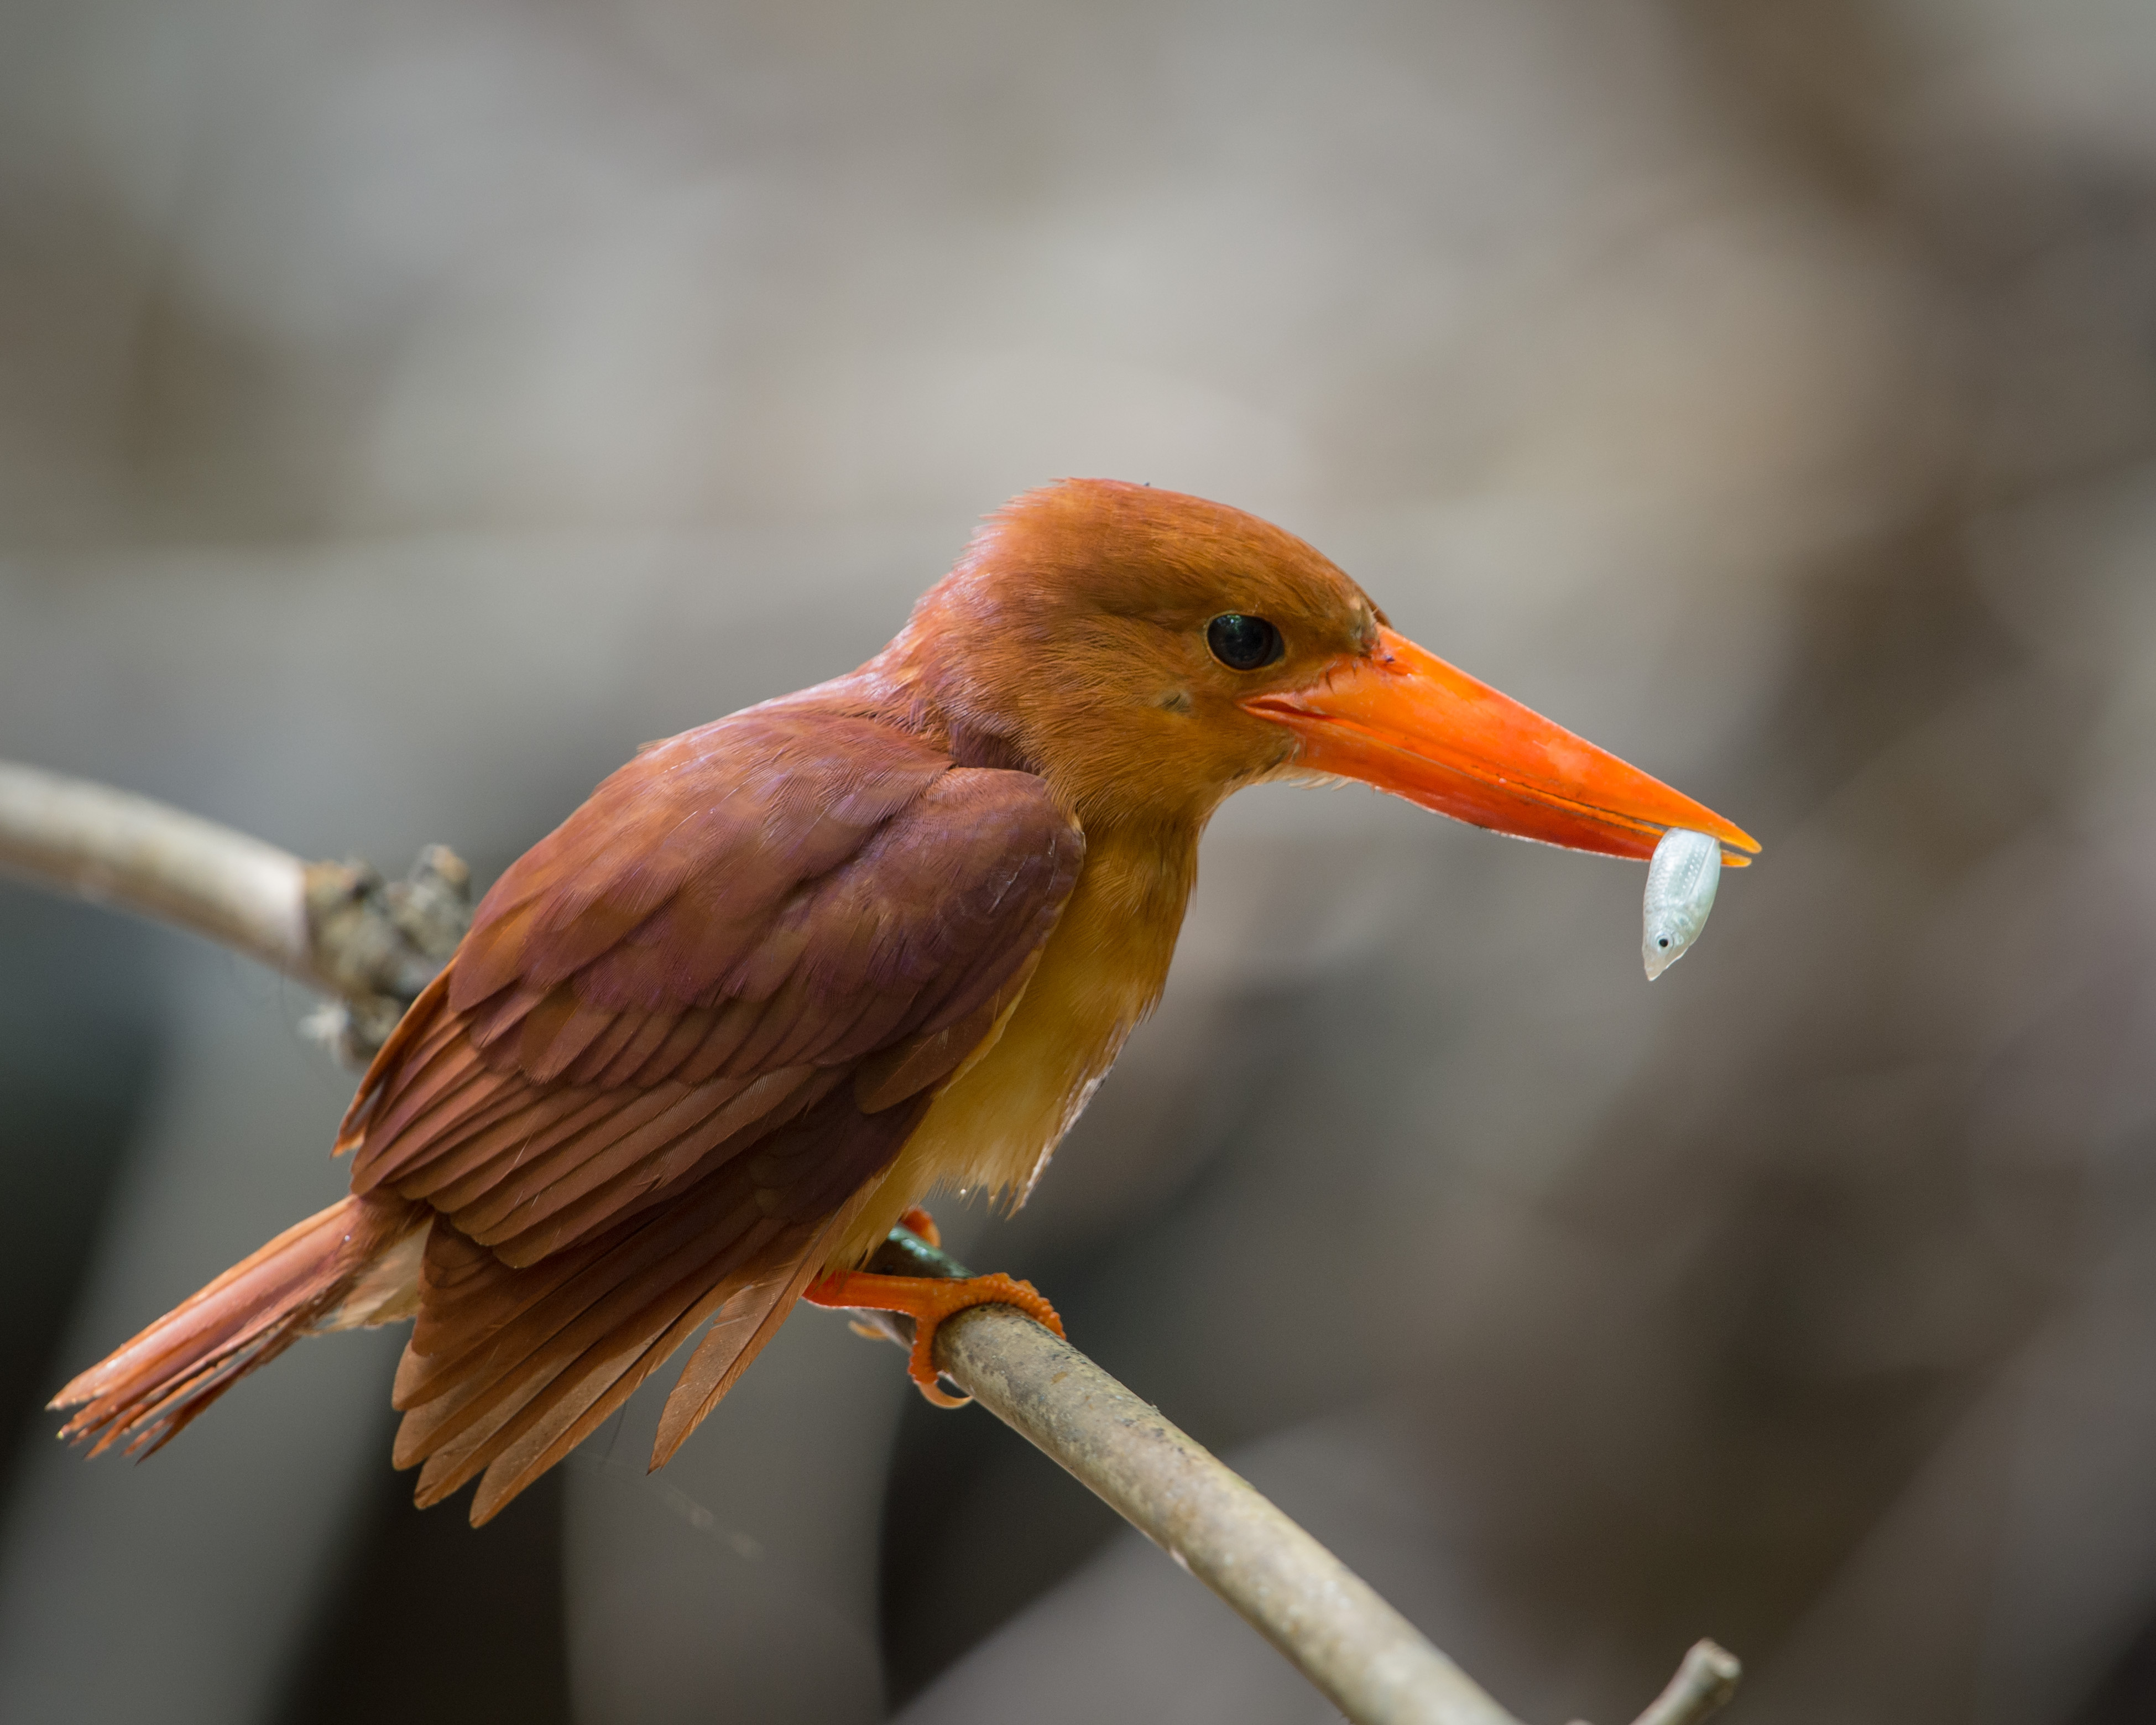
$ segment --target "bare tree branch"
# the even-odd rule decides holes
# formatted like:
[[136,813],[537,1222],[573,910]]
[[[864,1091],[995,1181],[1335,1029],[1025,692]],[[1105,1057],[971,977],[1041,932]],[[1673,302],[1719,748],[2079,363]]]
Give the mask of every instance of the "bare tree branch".
[[[1338,1558],[1230,1469],[1077,1349],[1013,1307],[986,1304],[957,1314],[937,1329],[934,1363],[958,1387],[1065,1468],[1238,1612],[1357,1725],[1520,1725],[1517,1720]],[[904,1229],[896,1229],[870,1266],[886,1273],[965,1277],[970,1271]],[[912,1321],[897,1315],[860,1313],[866,1324],[911,1349]]]
[[346,1059],[364,1060],[460,941],[470,917],[469,870],[446,847],[429,847],[405,881],[387,884],[366,864],[304,863],[288,853],[224,826],[131,793],[0,760],[0,866],[49,886],[190,929],[342,1001],[345,1013],[327,1028]]
[[317,971],[309,933],[303,868],[287,853],[233,830],[133,794],[10,762],[0,762],[0,864],[95,901],[114,903],[193,930],[319,988],[336,986]]
[[1634,1725],[1695,1725],[1721,1708],[1734,1696],[1742,1673],[1738,1660],[1711,1640],[1701,1640],[1691,1647],[1666,1688],[1639,1717]]
[[[1234,1472],[1080,1352],[1013,1307],[991,1304],[962,1312],[939,1329],[935,1363],[967,1393],[1059,1463],[1231,1605],[1357,1725],[1521,1725],[1347,1566]],[[449,851],[430,848],[407,881],[386,885],[365,865],[307,864],[259,840],[141,797],[0,761],[0,864],[37,881],[193,929],[348,1003],[347,1054],[376,1045],[454,947],[469,920],[468,871]],[[1692,1725],[1727,1699],[1737,1682],[1737,1661],[1702,1640],[1637,1725]],[[894,1230],[872,1267],[902,1273],[964,1276],[964,1268],[903,1229]],[[860,1325],[911,1347],[911,1320],[865,1312]]]

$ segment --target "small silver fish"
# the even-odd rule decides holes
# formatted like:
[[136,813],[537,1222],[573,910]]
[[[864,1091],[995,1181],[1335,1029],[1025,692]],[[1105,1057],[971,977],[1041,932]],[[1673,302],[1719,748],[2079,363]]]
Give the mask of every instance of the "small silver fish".
[[1722,848],[1715,839],[1701,832],[1672,829],[1659,841],[1650,864],[1644,898],[1642,955],[1647,978],[1651,981],[1681,957],[1702,933],[1713,904],[1722,869]]

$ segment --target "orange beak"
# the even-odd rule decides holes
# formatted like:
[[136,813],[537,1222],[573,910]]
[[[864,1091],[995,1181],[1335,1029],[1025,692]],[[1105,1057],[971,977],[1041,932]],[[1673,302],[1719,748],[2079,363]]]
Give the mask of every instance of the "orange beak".
[[1459,670],[1388,629],[1380,629],[1373,653],[1337,665],[1314,686],[1251,697],[1241,704],[1252,713],[1287,726],[1301,740],[1297,765],[1310,771],[1357,779],[1471,824],[1568,848],[1643,859],[1650,856],[1663,832],[1675,827],[1705,832],[1722,842],[1725,865],[1745,865],[1758,843],[1722,817]]

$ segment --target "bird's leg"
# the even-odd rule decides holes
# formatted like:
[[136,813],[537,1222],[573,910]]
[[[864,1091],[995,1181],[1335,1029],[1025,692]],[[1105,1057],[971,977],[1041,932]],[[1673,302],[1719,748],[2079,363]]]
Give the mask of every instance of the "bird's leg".
[[942,1407],[965,1406],[970,1397],[950,1395],[938,1386],[938,1373],[932,1358],[935,1334],[941,1323],[963,1310],[987,1303],[1014,1306],[1060,1336],[1064,1328],[1051,1304],[1028,1283],[999,1273],[961,1279],[889,1276],[855,1271],[829,1271],[807,1287],[801,1296],[808,1303],[832,1308],[876,1310],[906,1314],[915,1321],[915,1337],[907,1369],[925,1398]]
[[[876,1310],[905,1314],[914,1320],[915,1332],[908,1372],[925,1398],[939,1407],[965,1406],[971,1398],[950,1394],[941,1389],[932,1353],[939,1325],[960,1312],[983,1304],[1007,1304],[1015,1307],[1060,1336],[1065,1332],[1059,1314],[1030,1284],[1001,1273],[963,1278],[899,1276],[845,1270],[828,1271],[804,1289],[801,1297],[808,1303],[829,1308]],[[925,1209],[906,1211],[900,1224],[932,1246],[940,1245],[940,1232]]]
[[899,1224],[916,1235],[932,1248],[940,1248],[942,1242],[940,1230],[932,1214],[923,1208],[917,1206],[908,1209],[901,1217]]

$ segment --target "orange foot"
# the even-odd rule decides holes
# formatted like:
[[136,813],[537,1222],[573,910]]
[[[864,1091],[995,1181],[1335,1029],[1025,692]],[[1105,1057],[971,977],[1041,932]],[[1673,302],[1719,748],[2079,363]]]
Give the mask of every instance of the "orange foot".
[[[869,1309],[904,1313],[915,1319],[915,1336],[908,1372],[925,1398],[941,1408],[963,1407],[972,1399],[942,1391],[932,1357],[934,1338],[939,1325],[958,1312],[978,1305],[998,1303],[1014,1306],[1060,1336],[1065,1332],[1058,1313],[1031,1285],[1000,1273],[962,1279],[880,1275],[855,1271],[829,1271],[809,1285],[800,1297],[814,1305],[839,1309]],[[902,1224],[932,1245],[937,1244],[934,1223],[922,1212],[909,1212]]]

